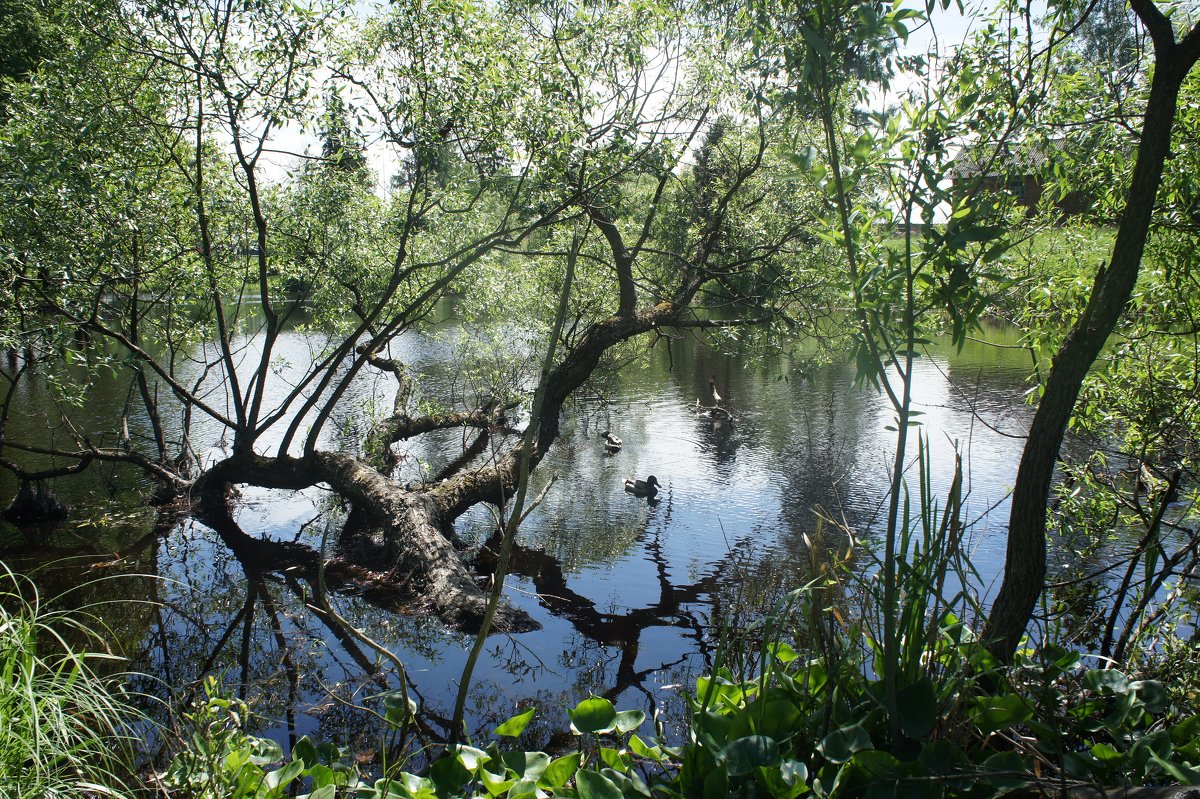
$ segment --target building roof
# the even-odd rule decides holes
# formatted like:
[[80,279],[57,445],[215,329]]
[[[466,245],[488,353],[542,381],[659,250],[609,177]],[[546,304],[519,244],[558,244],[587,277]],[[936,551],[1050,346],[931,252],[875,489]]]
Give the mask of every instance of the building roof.
[[965,146],[951,166],[951,173],[956,180],[977,177],[1005,177],[1043,172],[1064,149],[1064,140],[1051,140],[1046,142],[1005,145],[999,153],[986,148]]

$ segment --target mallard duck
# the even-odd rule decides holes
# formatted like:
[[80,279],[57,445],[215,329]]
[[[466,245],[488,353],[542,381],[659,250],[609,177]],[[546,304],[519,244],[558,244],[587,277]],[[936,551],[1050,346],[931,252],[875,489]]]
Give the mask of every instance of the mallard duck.
[[640,497],[652,497],[658,493],[659,484],[655,476],[649,475],[646,480],[630,479],[625,479],[625,491]]
[[604,447],[607,452],[611,453],[615,453],[619,451],[623,444],[622,440],[606,430],[601,434],[605,441]]

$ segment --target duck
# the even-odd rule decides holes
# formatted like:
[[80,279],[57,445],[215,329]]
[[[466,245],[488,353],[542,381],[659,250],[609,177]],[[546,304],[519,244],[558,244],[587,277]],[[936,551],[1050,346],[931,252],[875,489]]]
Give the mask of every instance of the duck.
[[602,436],[605,440],[604,449],[609,453],[615,453],[621,450],[623,444],[622,440],[611,433],[611,432],[607,430],[601,433]]
[[654,475],[649,475],[646,480],[634,479],[626,479],[624,485],[625,491],[639,497],[654,497],[657,493],[660,485],[657,479]]
[[713,405],[718,406],[722,405],[723,400],[716,387],[715,381],[715,377],[710,377],[709,383],[712,397]]

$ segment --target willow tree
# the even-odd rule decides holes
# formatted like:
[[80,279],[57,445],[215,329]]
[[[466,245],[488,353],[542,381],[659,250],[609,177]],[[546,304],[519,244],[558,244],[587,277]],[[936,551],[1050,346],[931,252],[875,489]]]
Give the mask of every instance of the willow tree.
[[[14,120],[3,132],[3,237],[6,277],[22,314],[6,320],[7,343],[28,355],[8,360],[2,420],[34,410],[61,432],[49,446],[0,435],[0,464],[29,485],[83,471],[96,462],[130,463],[156,480],[160,500],[182,499],[244,559],[272,569],[293,566],[386,592],[407,583],[448,623],[471,628],[481,619],[486,601],[454,546],[453,522],[477,504],[506,505],[517,483],[518,435],[530,385],[518,379],[472,394],[421,397],[420,376],[401,359],[401,338],[421,325],[449,292],[469,286],[464,301],[518,304],[560,292],[565,259],[580,257],[575,305],[547,379],[530,462],[535,466],[557,438],[563,406],[615,346],[653,330],[762,323],[787,291],[742,292],[755,305],[740,318],[712,322],[696,310],[714,285],[727,297],[744,271],[782,282],[805,243],[802,216],[731,228],[756,213],[774,190],[760,178],[769,138],[761,125],[708,143],[708,159],[723,168],[693,178],[688,158],[736,80],[704,55],[713,40],[672,3],[509,3],[491,7],[452,1],[397,3],[365,12],[359,4],[308,8],[289,3],[189,3],[125,9],[99,29],[80,29],[80,48],[50,62],[16,98]],[[233,494],[239,484],[290,491],[325,485],[352,507],[345,535],[374,530],[372,559],[330,558],[303,545],[249,538],[236,525]],[[142,413],[118,413],[104,431],[72,422],[86,387],[67,388],[52,409],[16,408],[19,385],[63,360],[122,363]],[[395,445],[448,428],[476,432],[440,473],[403,481],[393,469]],[[350,439],[331,430],[370,373],[395,380],[390,411],[370,418],[370,429]],[[347,140],[361,138],[404,169],[385,199],[344,165]],[[278,165],[289,134],[307,128],[336,133],[340,145],[293,154],[311,162],[290,178]],[[704,196],[687,227],[663,225],[662,209]],[[284,355],[302,318],[308,356],[302,364]],[[495,628],[520,630],[533,624],[523,613],[504,607]],[[197,458],[205,442],[219,436],[222,445]]]
[[1129,181],[1120,191],[1122,209],[1112,252],[1096,272],[1088,301],[1055,353],[1040,396],[1014,483],[1004,577],[983,634],[996,655],[1007,661],[1014,655],[1045,585],[1048,496],[1062,440],[1087,374],[1120,322],[1137,283],[1148,236],[1155,219],[1164,167],[1170,154],[1181,89],[1200,57],[1200,22],[1168,17],[1160,6],[1150,0],[1131,0],[1130,6],[1152,43],[1152,54],[1146,66],[1149,79],[1138,124],[1138,139]]

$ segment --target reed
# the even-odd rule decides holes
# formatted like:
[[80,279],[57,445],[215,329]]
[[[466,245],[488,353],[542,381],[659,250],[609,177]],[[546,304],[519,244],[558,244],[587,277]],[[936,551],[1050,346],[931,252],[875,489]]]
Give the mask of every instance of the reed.
[[98,618],[49,608],[30,579],[15,574],[0,561],[0,798],[9,799],[53,797],[132,797],[131,780],[136,723],[143,718],[127,703],[120,677],[102,677],[105,664],[119,659],[106,651]]

